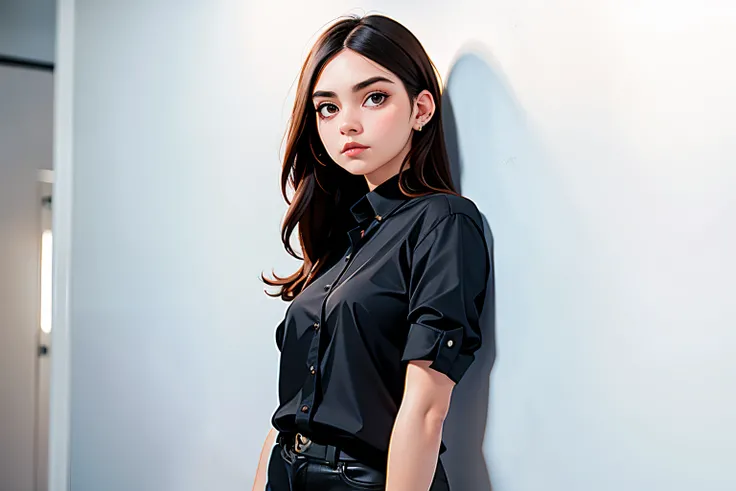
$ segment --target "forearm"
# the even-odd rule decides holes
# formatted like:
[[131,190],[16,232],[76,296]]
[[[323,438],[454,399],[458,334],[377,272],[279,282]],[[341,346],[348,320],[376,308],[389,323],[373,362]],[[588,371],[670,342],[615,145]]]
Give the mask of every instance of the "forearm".
[[386,491],[426,491],[430,488],[436,469],[442,436],[443,418],[433,412],[409,406],[401,405],[392,433],[389,450]]
[[269,432],[264,442],[260,456],[252,491],[264,491],[267,483],[267,474],[268,464],[273,446],[274,446],[277,434],[276,430],[272,428]]

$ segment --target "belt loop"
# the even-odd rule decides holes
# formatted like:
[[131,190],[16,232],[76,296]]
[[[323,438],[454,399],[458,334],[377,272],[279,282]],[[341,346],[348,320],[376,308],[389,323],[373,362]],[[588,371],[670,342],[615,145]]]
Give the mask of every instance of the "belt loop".
[[337,454],[338,452],[336,447],[332,445],[328,445],[326,451],[326,459],[329,464],[332,468],[337,468]]

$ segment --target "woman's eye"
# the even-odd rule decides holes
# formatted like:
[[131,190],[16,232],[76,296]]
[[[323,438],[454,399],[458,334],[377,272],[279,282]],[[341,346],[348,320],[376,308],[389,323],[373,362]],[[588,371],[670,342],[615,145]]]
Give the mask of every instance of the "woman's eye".
[[[386,94],[380,93],[376,92],[378,93],[371,94],[368,98],[367,103],[368,101],[372,101],[376,104],[375,105],[374,107],[380,105],[388,97]],[[379,99],[377,102],[375,98]]]
[[334,114],[334,112],[330,113],[328,111],[327,115],[323,110],[323,109],[328,108],[332,108],[337,109],[335,105],[331,104],[325,104],[318,106],[317,111],[321,117],[328,117],[333,114]]
[[[338,109],[336,105],[330,103],[326,103],[318,106],[316,110],[321,118],[327,118],[335,114]],[[388,96],[387,94],[377,92],[370,95],[366,101],[366,103],[370,102],[373,104],[367,104],[370,107],[376,107],[384,103]]]

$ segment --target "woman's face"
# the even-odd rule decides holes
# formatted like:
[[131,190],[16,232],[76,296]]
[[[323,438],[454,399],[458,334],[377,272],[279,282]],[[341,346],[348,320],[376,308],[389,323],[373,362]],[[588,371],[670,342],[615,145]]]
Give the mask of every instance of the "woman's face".
[[[313,105],[317,111],[317,128],[322,142],[332,160],[345,170],[355,175],[364,175],[371,189],[397,173],[404,158],[410,149],[412,131],[430,117],[434,106],[432,101],[431,110],[427,113],[427,100],[433,101],[429,91],[423,91],[413,106],[401,81],[391,72],[376,63],[346,48],[327,63],[315,84]],[[356,143],[368,148],[344,151],[344,146],[350,143]]]

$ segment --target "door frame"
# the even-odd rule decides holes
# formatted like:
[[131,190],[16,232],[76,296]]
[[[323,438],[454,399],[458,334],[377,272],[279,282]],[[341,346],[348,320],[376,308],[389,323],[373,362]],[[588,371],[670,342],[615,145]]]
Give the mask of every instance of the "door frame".
[[53,267],[52,320],[51,343],[55,351],[50,358],[48,491],[70,491],[70,324],[70,283],[72,228],[73,152],[73,124],[75,0],[58,0],[57,4],[54,91],[54,129],[53,162],[54,173],[53,196],[54,211],[52,219],[53,241]]

